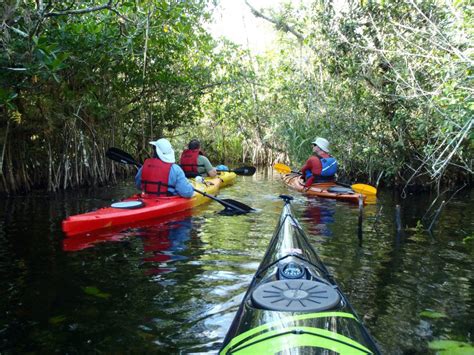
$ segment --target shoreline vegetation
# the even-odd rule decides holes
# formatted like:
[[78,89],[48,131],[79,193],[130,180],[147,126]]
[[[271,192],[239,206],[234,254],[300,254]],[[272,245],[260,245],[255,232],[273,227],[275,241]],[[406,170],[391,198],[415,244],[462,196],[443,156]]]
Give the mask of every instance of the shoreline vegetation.
[[0,194],[17,194],[40,188],[52,192],[84,186],[103,185],[134,173],[133,168],[116,166],[105,158],[105,151],[112,146],[119,147],[142,159],[149,153],[148,141],[161,137],[168,137],[179,152],[190,138],[199,136],[212,162],[269,166],[279,162],[298,167],[311,153],[310,142],[318,135],[331,141],[331,152],[340,162],[342,177],[352,181],[399,188],[402,195],[411,189],[432,189],[440,195],[442,190],[456,191],[472,184],[474,136],[472,128],[474,120],[473,8],[469,1],[362,1],[338,7],[317,1],[305,5],[288,3],[277,9],[260,9],[247,2],[256,18],[273,24],[278,34],[277,48],[258,56],[224,39],[213,39],[203,25],[210,20],[214,6],[211,0],[167,1],[81,1],[35,1],[0,3]]

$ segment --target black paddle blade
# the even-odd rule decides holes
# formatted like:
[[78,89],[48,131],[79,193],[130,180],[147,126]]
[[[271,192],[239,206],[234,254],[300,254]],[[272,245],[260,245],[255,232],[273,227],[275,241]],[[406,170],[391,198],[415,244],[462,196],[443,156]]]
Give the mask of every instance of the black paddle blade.
[[130,164],[138,166],[142,165],[136,161],[131,155],[126,152],[122,150],[117,148],[111,147],[106,152],[106,157],[112,160],[122,163],[126,164]]
[[[253,208],[241,202],[231,199],[221,199],[224,201],[228,204],[234,207],[236,207],[235,212],[239,213],[239,214],[252,212],[255,211]],[[229,207],[226,207],[226,211],[228,208]]]
[[220,199],[203,191],[201,191],[195,188],[193,188],[194,191],[219,203],[225,207],[225,211],[230,211],[230,213],[224,213],[229,215],[242,214],[247,213],[254,210],[252,208],[240,202],[234,200],[228,199]]
[[257,168],[249,166],[248,167],[246,166],[247,167],[242,167],[232,170],[230,171],[232,171],[238,175],[247,176],[253,176],[255,173]]

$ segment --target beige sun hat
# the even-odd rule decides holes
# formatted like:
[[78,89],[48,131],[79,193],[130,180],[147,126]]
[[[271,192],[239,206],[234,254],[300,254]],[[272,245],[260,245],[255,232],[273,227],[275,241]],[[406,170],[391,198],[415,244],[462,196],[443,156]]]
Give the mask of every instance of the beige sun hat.
[[156,147],[155,148],[155,149],[158,156],[161,160],[167,163],[175,163],[175,155],[170,142],[166,139],[162,138],[155,141],[148,142]]
[[317,145],[319,148],[327,153],[329,153],[329,141],[324,138],[318,137],[311,143]]

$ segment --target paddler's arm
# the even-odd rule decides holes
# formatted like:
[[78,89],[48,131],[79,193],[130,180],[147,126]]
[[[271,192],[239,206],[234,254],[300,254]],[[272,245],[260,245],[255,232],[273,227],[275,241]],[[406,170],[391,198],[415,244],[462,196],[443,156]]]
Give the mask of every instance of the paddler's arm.
[[184,172],[180,166],[176,164],[173,164],[170,170],[169,180],[168,184],[175,187],[175,192],[179,195],[186,198],[190,198],[193,196],[194,192],[192,184],[188,180],[185,175]]
[[217,170],[213,167],[208,158],[202,155],[201,154],[198,158],[198,165],[204,165],[204,168],[206,172],[207,176],[212,177],[216,177],[217,175]]
[[309,158],[301,169],[302,174],[304,179],[306,180],[305,187],[305,188],[309,188],[312,184],[314,180],[314,175],[311,175],[307,180],[306,177],[306,171],[308,171],[312,172],[313,167],[312,160],[313,159]]
[[313,175],[308,179],[307,180],[304,186],[306,187],[304,188],[308,188],[311,187],[312,183],[313,184],[315,176],[314,178],[314,175]]
[[303,178],[306,178],[306,172],[307,170],[311,171],[312,168],[311,159],[308,159],[301,169],[300,170],[302,174]]
[[140,167],[135,177],[135,184],[138,189],[141,189],[141,179],[142,167]]

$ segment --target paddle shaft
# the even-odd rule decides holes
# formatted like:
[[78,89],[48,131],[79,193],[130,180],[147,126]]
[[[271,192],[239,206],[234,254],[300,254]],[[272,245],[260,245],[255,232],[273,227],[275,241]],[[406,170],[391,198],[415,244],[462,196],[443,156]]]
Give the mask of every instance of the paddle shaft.
[[223,205],[224,207],[229,208],[235,210],[240,213],[246,213],[248,212],[232,204],[227,202],[220,199],[203,191],[201,191],[195,188],[193,188],[194,191],[201,194],[206,197],[211,199]]
[[256,170],[256,168],[255,167],[245,166],[244,167],[240,167],[235,169],[229,170],[216,170],[219,172],[233,172],[237,174],[237,175],[248,176],[252,176],[255,174]]

